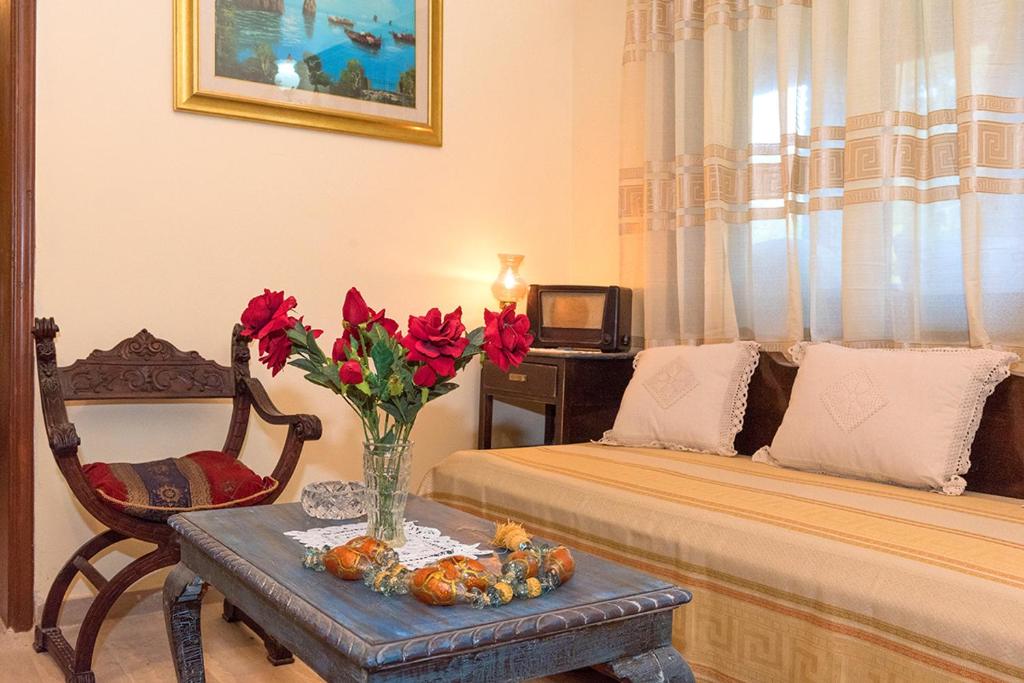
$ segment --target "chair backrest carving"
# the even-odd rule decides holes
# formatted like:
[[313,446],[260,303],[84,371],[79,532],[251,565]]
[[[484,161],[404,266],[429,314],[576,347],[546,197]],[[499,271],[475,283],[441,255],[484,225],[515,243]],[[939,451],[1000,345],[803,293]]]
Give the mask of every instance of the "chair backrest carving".
[[109,350],[95,350],[86,357],[56,369],[64,400],[106,400],[230,398],[235,395],[234,374],[231,368],[204,358],[194,351],[183,352],[166,340],[159,339],[144,329],[132,337],[124,340]]

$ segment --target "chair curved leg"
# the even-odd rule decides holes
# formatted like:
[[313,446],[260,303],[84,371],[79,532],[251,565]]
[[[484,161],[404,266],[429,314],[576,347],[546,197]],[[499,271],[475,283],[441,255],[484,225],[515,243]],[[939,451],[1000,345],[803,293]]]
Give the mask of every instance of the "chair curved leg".
[[124,534],[111,530],[107,530],[95,536],[84,544],[74,553],[60,570],[52,583],[45,602],[40,622],[36,627],[33,648],[38,652],[43,652],[47,650],[46,642],[42,629],[56,629],[61,608],[67,593],[73,580],[81,571],[75,562],[80,558],[88,562],[101,551],[127,538]]
[[[110,609],[123,592],[141,578],[159,569],[176,564],[179,560],[179,552],[176,545],[161,546],[131,562],[116,574],[100,589],[89,608],[80,628],[74,651],[74,659],[72,667],[72,676],[91,676],[91,666],[94,649],[99,630]],[[85,677],[81,680],[91,680]]]

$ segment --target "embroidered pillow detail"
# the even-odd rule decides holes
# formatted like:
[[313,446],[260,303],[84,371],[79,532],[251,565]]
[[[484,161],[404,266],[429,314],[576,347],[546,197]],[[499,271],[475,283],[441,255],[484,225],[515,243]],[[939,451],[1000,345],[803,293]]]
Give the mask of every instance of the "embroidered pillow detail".
[[696,377],[682,358],[677,357],[665,364],[653,375],[642,384],[661,409],[667,409],[695,388],[699,383]]
[[613,428],[605,433],[600,443],[622,446],[645,446],[705,452],[722,455],[735,455],[734,441],[743,424],[749,383],[759,359],[759,345],[753,341],[695,346],[656,347],[642,351],[636,358],[634,375],[624,394]]
[[882,395],[871,379],[870,375],[863,369],[859,369],[846,375],[825,389],[820,396],[827,411],[838,426],[846,432],[850,432],[888,404],[888,399]]

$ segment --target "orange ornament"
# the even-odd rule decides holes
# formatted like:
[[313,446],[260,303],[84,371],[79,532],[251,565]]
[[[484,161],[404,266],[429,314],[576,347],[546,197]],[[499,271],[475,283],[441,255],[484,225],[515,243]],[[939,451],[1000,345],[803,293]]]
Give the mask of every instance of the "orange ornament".
[[574,573],[575,569],[575,562],[568,548],[564,546],[557,546],[550,549],[546,554],[542,570],[544,576],[554,575],[558,579],[559,585],[570,580]]
[[361,580],[365,573],[376,565],[388,565],[395,557],[394,551],[387,545],[378,539],[368,536],[359,536],[350,540],[342,546],[338,546],[325,553],[323,559],[325,568],[331,573],[345,580]]
[[414,572],[409,583],[409,591],[415,598],[428,605],[453,605],[465,598],[471,589],[482,591],[491,583],[486,569],[479,561],[463,556],[453,556],[441,560],[435,565],[424,567]]
[[390,555],[393,551],[387,544],[373,537],[367,536],[359,536],[348,541],[345,545],[353,548],[366,556],[372,561],[380,564],[385,563],[391,558],[384,555]]
[[350,546],[344,545],[333,548],[324,554],[323,560],[324,566],[328,572],[345,580],[359,580],[372,565],[371,561],[365,554]]
[[523,568],[523,579],[529,578],[537,576],[539,568],[539,553],[534,549],[529,550],[521,550],[510,553],[503,564],[503,571],[514,563],[520,564]]
[[457,555],[440,560],[438,564],[445,568],[446,572],[451,570],[458,579],[469,589],[485,590],[491,583],[490,576],[483,564],[476,560],[465,556]]
[[449,576],[445,569],[437,565],[431,565],[417,570],[413,573],[409,586],[410,593],[418,600],[429,605],[452,605],[456,603],[456,580]]

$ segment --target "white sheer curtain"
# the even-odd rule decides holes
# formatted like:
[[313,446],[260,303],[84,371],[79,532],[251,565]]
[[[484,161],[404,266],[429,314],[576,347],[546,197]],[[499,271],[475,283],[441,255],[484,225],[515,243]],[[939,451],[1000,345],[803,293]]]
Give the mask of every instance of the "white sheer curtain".
[[624,58],[622,167],[620,177],[620,231],[623,281],[637,291],[635,331],[649,346],[756,338],[770,349],[783,350],[799,339],[833,340],[862,345],[969,345],[1024,348],[1024,0],[629,0]]

